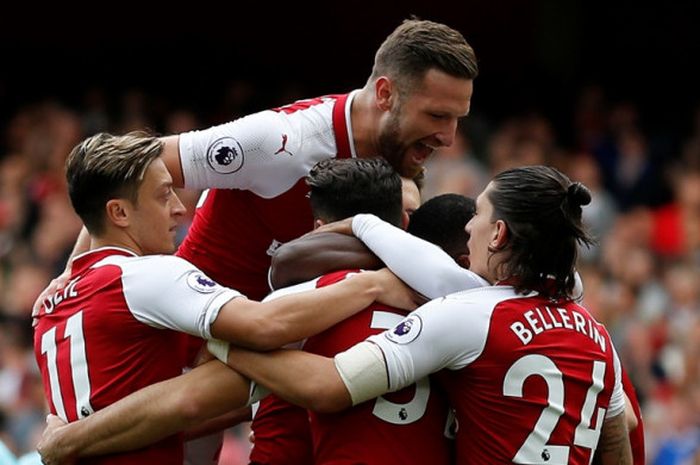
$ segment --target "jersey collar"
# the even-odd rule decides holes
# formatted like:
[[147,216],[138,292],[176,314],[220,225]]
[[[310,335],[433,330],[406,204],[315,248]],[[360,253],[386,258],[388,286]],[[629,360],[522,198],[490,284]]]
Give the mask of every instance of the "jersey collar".
[[350,93],[338,96],[334,104],[332,117],[337,149],[337,158],[355,158],[357,157],[352,130],[351,117],[350,113],[353,99],[355,95],[359,90],[355,90]]

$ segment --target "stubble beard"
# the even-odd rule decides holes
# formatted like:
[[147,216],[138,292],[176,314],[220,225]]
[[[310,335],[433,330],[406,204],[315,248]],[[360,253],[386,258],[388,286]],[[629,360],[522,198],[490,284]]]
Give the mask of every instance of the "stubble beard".
[[404,173],[402,163],[406,149],[400,141],[400,136],[399,121],[397,115],[392,112],[385,128],[379,136],[379,151],[378,155],[386,159],[397,172],[403,176],[411,176],[411,173]]

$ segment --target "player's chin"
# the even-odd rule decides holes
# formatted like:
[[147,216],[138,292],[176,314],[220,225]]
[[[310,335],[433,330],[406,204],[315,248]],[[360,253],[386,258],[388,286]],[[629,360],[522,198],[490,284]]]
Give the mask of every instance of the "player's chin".
[[406,178],[412,179],[419,175],[423,170],[423,163],[416,163],[412,160],[405,160],[401,167],[400,175]]

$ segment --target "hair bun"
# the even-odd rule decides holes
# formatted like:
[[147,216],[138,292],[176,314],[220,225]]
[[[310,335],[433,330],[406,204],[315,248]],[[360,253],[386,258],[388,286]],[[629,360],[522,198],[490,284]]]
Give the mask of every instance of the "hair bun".
[[567,190],[567,197],[568,203],[572,206],[579,206],[588,205],[591,201],[592,197],[590,191],[586,186],[579,182],[575,182],[570,185]]

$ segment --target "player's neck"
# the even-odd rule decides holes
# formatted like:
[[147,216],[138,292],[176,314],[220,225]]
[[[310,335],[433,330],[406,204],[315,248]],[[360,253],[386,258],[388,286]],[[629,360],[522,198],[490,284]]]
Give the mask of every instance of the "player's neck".
[[106,233],[106,234],[99,236],[91,236],[90,245],[90,250],[107,247],[116,247],[126,249],[131,251],[138,255],[143,255],[143,251],[141,249],[130,237],[122,235],[118,235]]
[[351,112],[352,136],[358,158],[366,158],[378,155],[377,127],[379,110],[376,107],[372,88],[367,86],[355,95],[352,102]]

